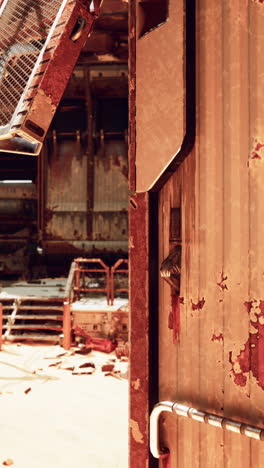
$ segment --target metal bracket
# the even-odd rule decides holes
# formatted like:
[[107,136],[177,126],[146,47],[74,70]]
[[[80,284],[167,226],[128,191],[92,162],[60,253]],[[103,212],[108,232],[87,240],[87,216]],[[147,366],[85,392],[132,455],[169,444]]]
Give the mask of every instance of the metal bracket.
[[264,429],[248,425],[243,423],[210,413],[205,412],[182,404],[168,401],[162,401],[155,405],[150,416],[150,450],[153,456],[158,459],[165,453],[160,446],[159,439],[159,418],[162,412],[166,412],[175,413],[180,416],[184,416],[200,422],[236,433],[256,440],[263,441],[264,439]]

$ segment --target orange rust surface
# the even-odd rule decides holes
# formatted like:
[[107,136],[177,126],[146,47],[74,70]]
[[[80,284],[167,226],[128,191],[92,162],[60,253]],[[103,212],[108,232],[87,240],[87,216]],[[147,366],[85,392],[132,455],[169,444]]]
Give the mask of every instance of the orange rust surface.
[[[131,60],[132,70],[136,66],[136,73],[130,77],[130,88],[131,98],[135,94],[136,108],[131,108],[131,113],[136,112],[136,190],[142,192],[150,189],[179,150],[183,142],[186,130],[185,113],[185,30],[184,1],[171,0],[169,4],[169,17],[167,21],[143,37],[138,38],[139,31],[132,27],[130,35],[135,34],[137,38],[136,45],[136,64]],[[139,6],[137,6],[137,17],[139,17]]]
[[[149,365],[148,361],[149,357],[149,339],[148,335],[149,323],[149,303],[148,296],[149,292],[148,287],[149,282],[148,273],[149,252],[148,239],[148,194],[137,194],[133,196],[133,205],[130,205],[130,230],[129,234],[130,254],[130,263],[129,265],[130,275],[130,354],[131,358],[130,381],[130,466],[147,467],[149,454],[149,431],[148,422],[149,400]],[[139,381],[140,385],[133,385],[134,381]]]

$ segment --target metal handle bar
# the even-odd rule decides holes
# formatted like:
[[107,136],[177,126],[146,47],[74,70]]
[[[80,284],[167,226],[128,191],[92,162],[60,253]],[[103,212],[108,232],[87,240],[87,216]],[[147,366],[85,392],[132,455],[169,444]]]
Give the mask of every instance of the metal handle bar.
[[162,401],[155,405],[150,416],[150,451],[155,458],[159,458],[165,452],[160,448],[159,441],[159,418],[162,412],[166,412],[175,413],[180,416],[188,417],[197,421],[240,434],[258,440],[264,440],[264,429],[248,425],[243,423],[210,413],[205,412],[182,404],[168,401]]

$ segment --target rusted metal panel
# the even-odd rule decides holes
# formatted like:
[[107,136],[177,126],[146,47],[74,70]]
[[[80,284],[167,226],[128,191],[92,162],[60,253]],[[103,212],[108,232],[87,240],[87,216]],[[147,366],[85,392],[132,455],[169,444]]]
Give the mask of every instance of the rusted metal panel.
[[85,240],[87,237],[87,218],[86,214],[87,200],[87,158],[84,150],[82,149],[80,141],[72,140],[64,140],[53,145],[53,151],[48,154],[47,163],[47,175],[45,219],[45,229],[46,237],[51,239],[72,240]]
[[128,234],[128,218],[126,210],[122,212],[117,211],[108,211],[104,212],[93,212],[93,240],[98,241],[106,240],[120,241],[126,241]]
[[37,198],[36,189],[36,185],[33,183],[10,183],[6,182],[8,183],[0,183],[0,198],[19,199],[35,199]]
[[127,213],[128,197],[128,180],[127,145],[124,140],[112,140],[110,141],[105,141],[104,145],[101,145],[100,150],[95,156],[94,171],[94,186],[93,209],[93,240],[126,240],[128,235],[128,217]]
[[118,211],[127,210],[128,198],[127,177],[128,177],[127,154],[127,146],[124,140],[114,140],[107,142],[105,142],[104,149],[95,155],[95,171],[94,204],[94,211]]
[[[105,143],[104,147],[105,151],[94,156],[94,164],[88,166],[88,160],[87,155],[82,148],[80,141],[64,140],[55,144],[47,157],[47,170],[46,207],[44,215],[45,225],[45,240],[60,240],[72,244],[79,243],[82,252],[88,247],[87,240],[90,245],[89,251],[93,248],[108,250],[119,249],[125,252],[127,251],[128,221],[127,209],[128,199],[127,174],[127,146],[125,141],[114,140]],[[93,201],[88,199],[88,179],[89,175],[94,178],[94,190],[92,194]],[[87,217],[87,203],[90,210],[91,216]],[[91,226],[87,226],[87,222],[91,222]]]
[[149,429],[148,425],[149,405],[149,242],[148,238],[149,220],[149,194],[136,194],[130,200],[130,221],[129,242],[130,262],[129,266],[130,274],[130,330],[129,334],[131,362],[130,373],[130,418],[129,422],[130,432],[130,466],[148,467],[149,454]]
[[131,191],[135,191],[136,185],[136,0],[134,0],[129,2],[129,39],[128,37],[129,44],[129,85],[129,151],[128,155],[129,161],[129,187]]
[[[197,134],[195,148],[182,165],[160,192],[159,207],[160,262],[167,256],[170,248],[169,221],[171,209],[181,206],[182,218],[182,245],[180,327],[179,342],[174,344],[167,322],[170,309],[171,293],[169,286],[160,279],[160,317],[159,334],[160,358],[159,362],[160,400],[177,400],[225,417],[261,427],[263,423],[263,322],[263,269],[264,255],[262,246],[263,232],[263,170],[264,141],[263,110],[264,103],[263,62],[261,58],[262,29],[264,6],[261,1],[223,1],[213,4],[208,0],[201,0],[197,5]],[[262,467],[264,459],[264,446],[262,442],[250,441],[238,434],[226,433],[190,420],[175,420],[166,415],[161,426],[163,444],[171,450],[171,467],[238,467],[245,468]]]
[[183,1],[171,0],[169,4],[168,20],[155,29],[139,38],[140,30],[140,2],[136,2],[137,8],[137,25],[131,25],[130,35],[133,42],[132,36],[136,35],[136,66],[131,58],[132,73],[136,71],[136,89],[133,75],[130,84],[131,98],[135,93],[136,107],[131,109],[132,114],[136,113],[136,191],[142,191],[149,190],[154,184],[180,149],[182,145],[186,131],[185,112],[185,9]]
[[80,241],[59,239],[55,240],[49,239],[51,240],[44,240],[43,245],[47,251],[51,254],[64,254],[79,255],[92,254],[93,256],[97,255],[96,256],[107,253],[114,254],[118,253],[127,254],[128,246],[127,240],[125,241],[92,241],[82,240]]

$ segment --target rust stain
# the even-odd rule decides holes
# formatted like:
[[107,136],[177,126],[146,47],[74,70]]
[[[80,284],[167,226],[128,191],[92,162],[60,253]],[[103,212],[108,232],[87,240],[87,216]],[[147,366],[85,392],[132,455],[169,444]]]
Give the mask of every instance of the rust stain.
[[212,336],[211,341],[219,341],[219,342],[224,340],[223,335],[223,333],[221,333],[218,335],[216,335],[215,332]]
[[135,441],[136,442],[142,444],[144,443],[143,436],[139,428],[138,422],[131,419],[130,420],[130,427],[132,432],[132,436]]
[[113,164],[118,167],[122,166],[121,165],[121,163],[120,158],[118,154],[114,154],[113,157]]
[[125,165],[123,165],[121,171],[121,172],[127,180],[128,177],[128,167]]
[[226,284],[225,285],[225,281],[226,281],[228,277],[223,275],[225,274],[222,271],[221,275],[221,279],[218,283],[217,281],[217,284],[222,290],[226,290],[224,289],[228,290],[228,288]]
[[46,225],[49,221],[51,221],[54,215],[54,211],[51,209],[46,208],[45,210],[44,219],[45,217],[45,221]]
[[140,388],[141,384],[139,377],[138,379],[135,379],[137,380],[131,382],[132,385],[135,390],[138,390]]
[[192,310],[198,310],[202,309],[205,303],[205,301],[204,297],[200,300],[199,300],[197,304],[193,303],[192,299],[191,301],[192,305]]
[[250,321],[250,327],[249,338],[241,350],[238,356],[234,358],[231,351],[229,355],[229,361],[232,366],[232,371],[235,384],[244,387],[247,382],[249,372],[251,371],[261,389],[264,389],[264,360],[259,358],[263,355],[264,347],[264,300],[254,300],[243,303],[249,315]]
[[131,249],[135,247],[134,242],[134,237],[133,236],[129,236],[129,248],[131,248]]

